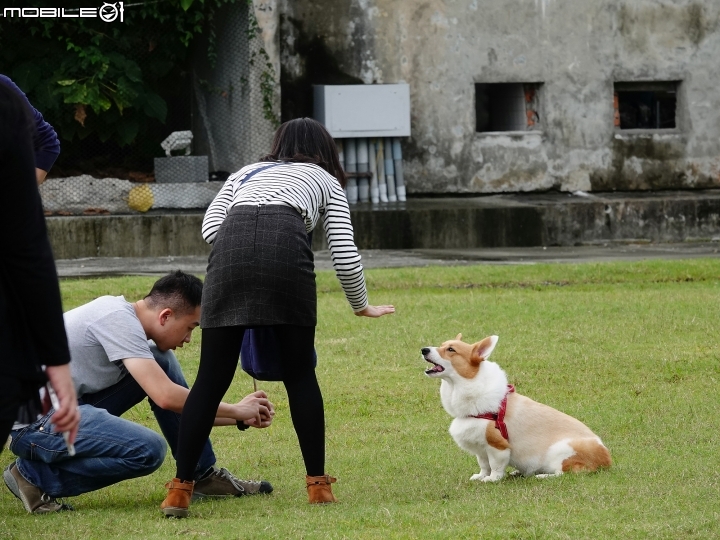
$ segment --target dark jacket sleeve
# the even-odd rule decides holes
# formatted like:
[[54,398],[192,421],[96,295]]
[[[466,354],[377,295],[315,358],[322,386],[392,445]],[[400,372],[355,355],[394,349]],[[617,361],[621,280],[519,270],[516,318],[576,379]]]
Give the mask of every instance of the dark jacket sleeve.
[[60,143],[56,133],[52,125],[45,121],[42,114],[36,109],[32,105],[24,93],[9,77],[0,74],[0,81],[5,82],[26,104],[32,114],[35,128],[33,135],[33,146],[34,150],[35,166],[45,171],[49,171],[60,154]]
[[70,357],[64,325],[58,279],[46,228],[39,191],[36,184],[31,136],[32,122],[30,114],[23,102],[0,80],[0,185],[5,203],[0,214],[0,230],[4,231],[0,238],[0,338],[5,347],[0,357],[0,370],[5,373],[32,378],[39,365],[59,365],[69,363]]

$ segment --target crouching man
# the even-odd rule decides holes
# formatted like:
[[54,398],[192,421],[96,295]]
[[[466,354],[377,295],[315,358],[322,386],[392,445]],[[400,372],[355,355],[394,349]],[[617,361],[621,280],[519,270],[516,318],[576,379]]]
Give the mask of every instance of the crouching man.
[[[190,342],[192,331],[199,325],[202,283],[198,278],[178,270],[158,280],[144,299],[131,303],[122,297],[104,296],[64,314],[71,358],[70,366],[80,405],[81,420],[75,443],[76,455],[70,456],[61,433],[54,433],[50,424],[53,410],[33,423],[12,426],[10,450],[19,458],[6,468],[3,475],[6,485],[30,513],[47,513],[70,508],[56,499],[74,496],[154,472],[164,461],[167,443],[176,456],[180,418],[189,390],[180,366],[172,350]],[[241,480],[224,468],[217,468],[211,442],[207,440],[195,471],[195,497],[240,496],[272,492],[272,486],[266,481]],[[257,391],[235,404],[220,403],[215,421],[215,426],[268,427],[274,415],[274,408],[263,391]],[[147,397],[164,438],[152,430],[120,417],[127,411]]]

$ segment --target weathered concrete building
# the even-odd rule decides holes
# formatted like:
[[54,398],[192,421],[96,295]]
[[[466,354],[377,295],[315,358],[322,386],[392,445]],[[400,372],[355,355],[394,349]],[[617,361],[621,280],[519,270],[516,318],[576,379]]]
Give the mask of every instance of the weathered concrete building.
[[[407,249],[569,245],[616,242],[716,241],[720,239],[720,38],[720,0],[253,0],[254,15],[262,31],[260,40],[247,40],[248,7],[245,3],[227,4],[217,18],[218,68],[213,71],[198,69],[197,108],[193,129],[200,154],[207,154],[213,169],[237,170],[268,149],[273,131],[272,117],[282,112],[283,120],[313,114],[312,85],[408,83],[411,103],[411,136],[402,140],[405,184],[411,199],[401,204],[358,204],[351,209],[356,241],[361,249]],[[206,253],[209,249],[198,233],[203,214],[159,214],[48,219],[55,255],[61,258],[100,256],[174,256]],[[594,196],[572,196],[554,191],[594,191]],[[314,235],[314,248],[324,248],[324,234]],[[430,195],[458,195],[436,199]]]
[[312,114],[311,84],[409,83],[411,94],[412,136],[403,143],[408,194],[466,194],[558,190],[587,191],[720,188],[720,2],[713,0],[281,0],[255,3],[279,21],[279,52],[283,119]]

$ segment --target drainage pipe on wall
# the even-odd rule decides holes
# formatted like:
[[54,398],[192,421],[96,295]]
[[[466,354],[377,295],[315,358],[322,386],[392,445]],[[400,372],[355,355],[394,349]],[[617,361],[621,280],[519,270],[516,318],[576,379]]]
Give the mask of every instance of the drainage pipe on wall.
[[370,181],[370,199],[372,203],[377,204],[380,200],[379,191],[378,176],[376,154],[376,139],[369,139],[368,150],[369,168],[372,175]]
[[[339,138],[336,143],[340,165],[345,172],[345,168],[344,147],[343,141]],[[347,199],[347,179],[346,181],[346,185],[343,189],[345,193]]]
[[394,175],[394,167],[392,149],[392,143],[390,138],[384,138],[384,159],[386,182],[387,180],[388,198],[389,202],[396,202],[397,200],[396,187]]
[[[359,138],[356,140],[357,152],[357,172],[366,175],[369,171],[368,142],[367,138]],[[369,178],[366,176],[359,176],[357,181],[358,187],[358,197],[360,202],[369,202]]]
[[396,193],[398,200],[402,202],[406,201],[406,191],[404,183],[402,156],[402,152],[399,138],[396,137],[392,139],[393,157],[395,172]]
[[335,140],[340,164],[343,170],[345,170],[344,149],[344,147],[342,139]]
[[[346,139],[345,145],[345,171],[348,173],[356,173],[357,171],[356,139]],[[358,192],[357,179],[353,176],[348,177],[346,189],[348,201],[351,204],[356,204],[358,201]]]
[[379,195],[380,201],[384,203],[388,202],[388,189],[385,175],[384,156],[384,144],[382,138],[378,138],[376,141],[376,162],[378,178]]

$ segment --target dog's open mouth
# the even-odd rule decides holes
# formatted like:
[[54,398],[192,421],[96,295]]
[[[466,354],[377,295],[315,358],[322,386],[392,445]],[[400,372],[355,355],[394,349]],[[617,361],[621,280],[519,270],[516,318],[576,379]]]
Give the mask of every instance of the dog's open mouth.
[[434,366],[424,372],[428,375],[435,373],[440,373],[444,371],[444,369],[441,365],[437,364],[426,358],[425,358],[427,362],[431,363]]

